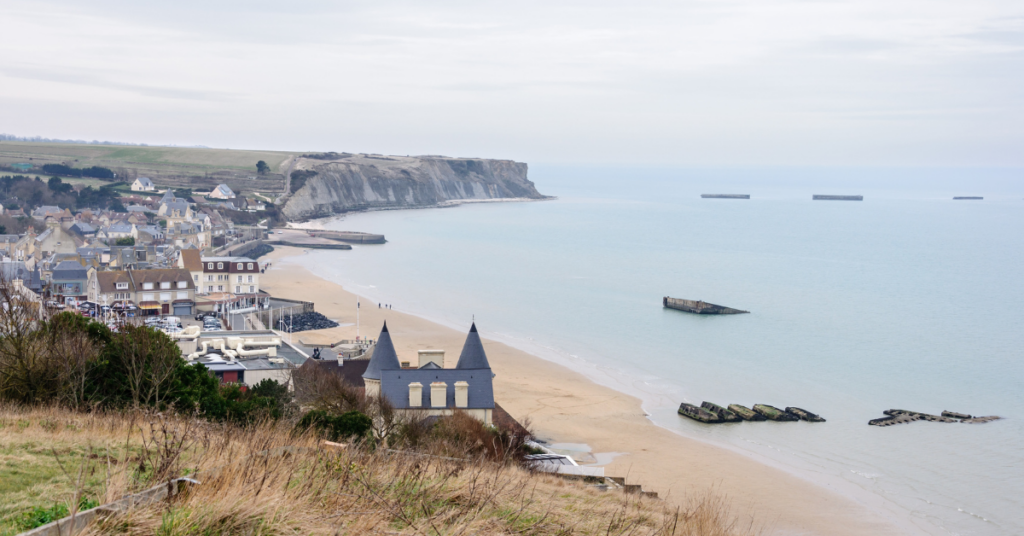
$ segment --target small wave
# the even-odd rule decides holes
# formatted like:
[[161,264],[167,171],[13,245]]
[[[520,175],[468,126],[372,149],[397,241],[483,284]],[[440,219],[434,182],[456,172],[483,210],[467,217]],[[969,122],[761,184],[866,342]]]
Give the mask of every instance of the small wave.
[[976,514],[972,512],[966,511],[961,508],[957,508],[958,511],[964,513],[981,520],[985,522],[990,522],[988,519],[980,515]]
[[882,474],[858,472],[858,471],[851,469],[850,472],[862,477],[873,480],[882,476]]

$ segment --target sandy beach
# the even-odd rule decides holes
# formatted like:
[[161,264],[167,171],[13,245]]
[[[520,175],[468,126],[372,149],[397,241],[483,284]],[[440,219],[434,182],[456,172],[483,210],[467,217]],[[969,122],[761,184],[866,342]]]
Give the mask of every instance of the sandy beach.
[[[657,491],[663,500],[680,505],[691,495],[711,490],[728,498],[734,514],[744,524],[753,523],[773,534],[827,534],[831,535],[926,534],[923,530],[887,511],[881,498],[859,497],[855,500],[736,452],[681,436],[656,426],[646,418],[639,400],[595,383],[575,372],[499,342],[487,340],[487,326],[481,324],[480,331],[495,375],[495,399],[518,420],[527,421],[540,439],[563,443],[586,443],[594,453],[617,453],[605,469],[606,475],[626,477],[628,483],[641,484],[645,490]],[[317,311],[343,323],[355,323],[355,296],[336,284],[320,278],[301,267],[301,258],[282,259],[304,255],[301,249],[280,247],[262,260],[273,264],[261,278],[261,287],[275,297],[313,301]],[[445,349],[446,367],[454,367],[466,334],[414,316],[373,306],[364,300],[360,315],[361,335],[375,338],[386,319],[400,359],[414,361],[418,349]],[[352,325],[319,331],[295,334],[295,338],[310,342],[330,342],[355,337],[357,328]]]

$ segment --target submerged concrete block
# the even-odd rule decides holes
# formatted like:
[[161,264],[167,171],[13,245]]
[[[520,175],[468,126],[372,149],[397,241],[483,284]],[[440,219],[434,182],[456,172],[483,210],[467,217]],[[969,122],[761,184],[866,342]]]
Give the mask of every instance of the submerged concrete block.
[[678,413],[698,421],[706,423],[718,423],[722,422],[721,418],[717,415],[705,409],[686,403],[682,403],[678,409]]
[[729,404],[728,409],[744,420],[749,421],[766,421],[765,417],[744,406],[737,404]]
[[718,405],[707,401],[703,401],[701,407],[715,414],[724,422],[738,422],[742,419],[733,412]]
[[776,421],[798,421],[799,417],[773,406],[764,404],[755,404],[752,409],[766,418],[766,419]]
[[802,420],[810,422],[826,422],[825,419],[816,414],[800,408],[794,407],[786,407],[785,410],[788,413],[798,416]]

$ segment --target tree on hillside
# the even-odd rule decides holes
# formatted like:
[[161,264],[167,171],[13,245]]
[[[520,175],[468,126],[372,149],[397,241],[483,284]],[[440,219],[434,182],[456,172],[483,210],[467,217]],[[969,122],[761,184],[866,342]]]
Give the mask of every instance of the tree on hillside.
[[135,246],[135,237],[127,237],[117,238],[115,245],[118,246]]
[[265,161],[261,160],[257,162],[256,167],[259,174],[263,174],[267,173],[270,169],[270,168],[266,163]]

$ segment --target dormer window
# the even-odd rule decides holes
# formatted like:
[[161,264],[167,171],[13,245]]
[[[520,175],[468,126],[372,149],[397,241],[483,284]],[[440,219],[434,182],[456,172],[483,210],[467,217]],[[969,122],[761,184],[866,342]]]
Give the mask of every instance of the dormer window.
[[153,290],[154,288],[154,284],[150,282],[145,282],[147,283],[143,283],[143,289],[146,290]]
[[177,284],[177,288],[182,289],[188,288],[187,287],[187,282],[185,281],[178,281]]
[[171,287],[171,283],[169,282],[161,282],[160,284],[160,288],[163,289],[170,289]]
[[243,263],[238,263],[237,265],[237,269],[239,270],[243,270]]
[[223,263],[217,263],[217,269],[223,269],[224,267]]
[[119,282],[115,284],[115,288],[121,290],[127,289],[128,287],[128,283],[126,282]]
[[211,270],[214,268],[214,264],[212,263],[208,263],[208,269]]
[[248,263],[247,268],[249,270],[253,270],[253,263]]

